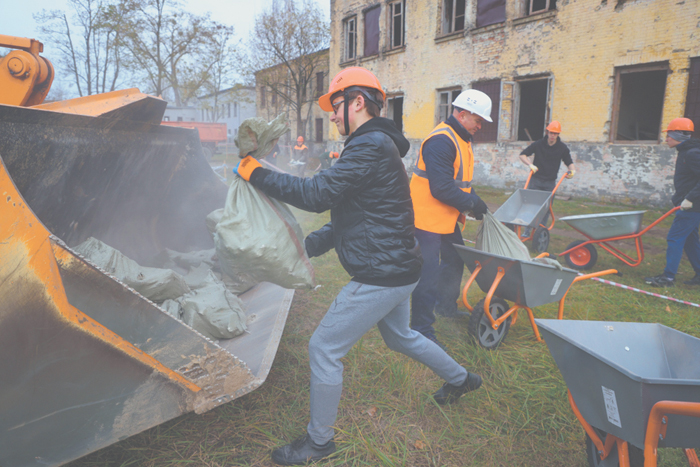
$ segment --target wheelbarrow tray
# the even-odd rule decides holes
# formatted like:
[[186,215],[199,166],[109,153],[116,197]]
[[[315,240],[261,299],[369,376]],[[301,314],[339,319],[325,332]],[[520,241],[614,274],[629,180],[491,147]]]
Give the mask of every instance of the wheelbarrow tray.
[[505,224],[534,228],[539,225],[549,208],[549,203],[552,196],[552,192],[526,189],[517,189],[493,215],[496,219]]
[[560,219],[573,228],[594,240],[599,240],[635,234],[641,230],[643,216],[646,211],[631,211],[627,212],[604,213],[583,215],[568,216]]
[[[538,319],[536,323],[584,419],[593,426],[643,449],[645,433],[650,412],[655,403],[664,400],[673,401],[700,402],[700,366],[695,357],[700,354],[700,339],[659,324],[651,323],[635,323]],[[691,448],[700,447],[700,418],[670,414],[665,440],[659,442],[659,447],[674,447]]]
[[481,264],[482,269],[476,277],[476,281],[482,291],[488,292],[495,281],[499,266],[506,271],[495,292],[495,296],[532,308],[560,300],[568,290],[578,273],[572,269],[564,268],[560,270],[553,266],[531,261],[524,261],[485,252],[472,248],[460,245],[455,245],[461,258],[472,273],[476,267],[475,260]]

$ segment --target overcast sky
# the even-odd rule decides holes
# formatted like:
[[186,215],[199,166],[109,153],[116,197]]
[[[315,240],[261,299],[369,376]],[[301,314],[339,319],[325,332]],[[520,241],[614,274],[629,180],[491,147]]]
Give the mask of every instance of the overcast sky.
[[[237,37],[245,39],[252,29],[255,16],[271,4],[273,0],[182,0],[185,10],[201,15],[210,12],[213,20],[224,24],[234,26]],[[32,15],[39,12],[43,9],[67,9],[67,0],[32,0],[27,3],[19,0],[0,0],[2,7],[0,15],[0,35],[6,35],[33,38],[43,42],[38,32],[37,27]],[[330,15],[330,0],[316,0],[329,21]],[[45,51],[49,50],[49,44],[45,43]]]

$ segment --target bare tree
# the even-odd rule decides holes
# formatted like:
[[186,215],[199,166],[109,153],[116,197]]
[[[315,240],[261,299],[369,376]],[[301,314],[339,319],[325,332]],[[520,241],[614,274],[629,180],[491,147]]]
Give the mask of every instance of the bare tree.
[[143,72],[150,92],[163,96],[169,90],[172,94],[176,105],[179,106],[195,93],[204,82],[206,75],[211,68],[212,63],[203,63],[200,59],[211,42],[217,27],[207,16],[197,16],[183,11],[177,0],[140,0],[126,31],[125,40],[131,55],[133,69]]
[[128,11],[128,4],[117,0],[68,0],[69,11],[55,10],[43,10],[33,17],[41,25],[39,29],[42,35],[42,42],[46,43],[49,58],[70,77],[80,96],[116,90],[122,64],[120,32],[121,26]]
[[[315,101],[316,96],[308,91],[327,57],[322,51],[330,46],[330,24],[324,20],[321,10],[313,0],[285,0],[283,4],[278,0],[273,0],[271,7],[256,17],[254,31],[248,45],[249,52],[248,71],[256,74],[256,85],[262,87],[271,94],[271,103],[287,107],[296,117],[297,135],[305,134],[306,119],[301,118],[304,114],[304,106]],[[273,99],[281,102],[277,104]]]
[[236,78],[236,70],[241,60],[238,45],[234,40],[234,28],[221,25],[215,25],[211,38],[199,61],[212,65],[207,69],[197,72],[193,70],[189,72],[191,92],[202,90],[207,93],[200,101],[202,108],[207,110],[207,115],[209,120],[216,122],[225,117],[224,107],[235,101],[238,96],[237,89],[242,86],[233,84]]

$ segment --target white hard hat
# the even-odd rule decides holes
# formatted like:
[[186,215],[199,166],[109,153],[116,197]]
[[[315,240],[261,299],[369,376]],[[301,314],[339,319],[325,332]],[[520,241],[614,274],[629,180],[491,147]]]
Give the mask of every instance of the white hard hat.
[[480,91],[473,89],[468,89],[459,94],[452,104],[457,107],[478,115],[488,122],[493,122],[490,116],[492,108],[492,103],[490,97],[486,94]]

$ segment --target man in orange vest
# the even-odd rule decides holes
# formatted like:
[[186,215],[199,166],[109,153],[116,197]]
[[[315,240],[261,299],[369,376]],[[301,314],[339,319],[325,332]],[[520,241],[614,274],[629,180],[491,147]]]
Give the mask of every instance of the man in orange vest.
[[435,335],[433,324],[435,320],[434,311],[443,316],[454,317],[463,314],[456,309],[464,265],[453,244],[464,244],[457,222],[461,214],[467,212],[480,221],[488,207],[474,192],[471,186],[473,171],[472,137],[481,127],[483,120],[491,122],[491,99],[481,91],[470,89],[461,93],[454,101],[452,115],[433,130],[422,144],[410,185],[415,214],[416,237],[419,243],[424,261],[419,282],[412,296],[411,327],[442,347]]
[[296,161],[297,165],[297,173],[299,177],[304,177],[306,165],[308,161],[308,147],[304,143],[304,139],[302,135],[297,138],[297,144],[294,146],[292,156],[292,161]]
[[402,160],[411,145],[391,120],[379,116],[386,96],[377,78],[370,71],[360,67],[347,67],[332,79],[328,93],[320,97],[319,106],[330,115],[330,121],[346,139],[341,155],[333,166],[305,179],[266,169],[249,155],[233,171],[264,193],[301,209],[318,213],[330,210],[330,222],[305,238],[305,248],[309,257],[320,256],[333,248],[351,279],[335,299],[308,343],[311,379],[310,388],[310,418],[306,434],[291,443],[272,451],[272,462],[283,465],[301,465],[330,456],[335,452],[334,433],[343,380],[343,358],[363,335],[376,326],[387,346],[424,364],[446,382],[432,395],[437,404],[453,403],[466,393],[478,389],[483,382],[479,375],[466,370],[437,345],[409,328],[410,296],[421,275],[421,255],[414,234],[414,218],[408,178]]

